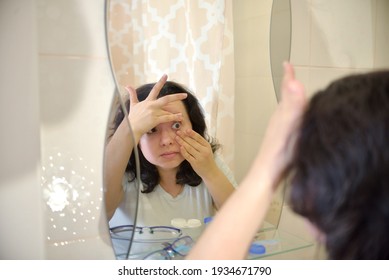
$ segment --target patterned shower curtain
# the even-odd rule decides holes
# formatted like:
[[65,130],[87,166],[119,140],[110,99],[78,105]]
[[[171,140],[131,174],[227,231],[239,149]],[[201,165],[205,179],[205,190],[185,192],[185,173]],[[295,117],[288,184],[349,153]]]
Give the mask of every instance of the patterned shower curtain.
[[157,81],[164,73],[168,74],[170,80],[184,84],[196,94],[205,110],[208,132],[212,137],[216,137],[222,145],[222,156],[233,171],[234,147],[234,61],[232,14],[232,0],[110,0],[109,9],[109,48],[114,70],[115,78],[122,95],[126,95],[124,87],[129,84],[136,87],[142,84]]

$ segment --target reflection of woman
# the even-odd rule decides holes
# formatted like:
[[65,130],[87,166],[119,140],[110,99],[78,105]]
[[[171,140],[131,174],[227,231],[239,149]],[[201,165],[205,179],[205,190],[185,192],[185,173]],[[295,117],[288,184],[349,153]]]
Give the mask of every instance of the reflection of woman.
[[285,71],[282,89],[282,99],[270,122],[259,153],[251,169],[237,190],[222,207],[190,253],[189,259],[239,259],[245,257],[253,237],[262,222],[279,178],[291,177],[290,202],[292,209],[307,219],[317,235],[318,240],[324,242],[330,259],[389,259],[389,241],[387,237],[389,230],[389,148],[389,71],[376,72],[345,77],[334,82],[326,89],[317,93],[307,105],[303,87],[294,77],[293,70],[289,64],[285,64]]
[[[140,197],[137,224],[141,226],[171,225],[172,218],[181,218],[186,220],[195,219],[202,221],[205,217],[213,215],[214,207],[219,208],[233,191],[233,179],[227,168],[214,153],[219,146],[206,136],[206,126],[203,113],[197,99],[186,89],[180,84],[168,81],[165,74],[157,83],[141,86],[136,91],[129,87],[129,99],[126,104],[129,110],[128,120],[131,125],[140,156],[140,166],[143,189]],[[105,196],[107,212],[111,225],[132,224],[130,217],[134,213],[132,207],[128,202],[136,193],[133,186],[135,177],[135,161],[133,153],[134,146],[131,139],[127,122],[120,108],[114,122],[114,133],[110,138],[106,148],[105,177],[106,191]]]

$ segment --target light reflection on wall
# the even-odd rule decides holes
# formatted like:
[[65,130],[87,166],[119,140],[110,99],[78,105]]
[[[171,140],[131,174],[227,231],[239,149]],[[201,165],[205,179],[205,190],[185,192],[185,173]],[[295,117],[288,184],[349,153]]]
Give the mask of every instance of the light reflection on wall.
[[[97,198],[100,201],[95,201],[91,194],[96,188],[95,182],[93,181],[95,170],[87,166],[82,157],[72,155],[59,151],[55,151],[46,152],[47,156],[42,165],[42,172],[41,181],[45,206],[45,210],[47,217],[46,232],[47,242],[51,243],[55,246],[63,246],[79,242],[85,242],[84,237],[95,228],[100,210],[100,205],[102,200],[101,196]],[[100,187],[100,191],[102,194],[102,188]]]

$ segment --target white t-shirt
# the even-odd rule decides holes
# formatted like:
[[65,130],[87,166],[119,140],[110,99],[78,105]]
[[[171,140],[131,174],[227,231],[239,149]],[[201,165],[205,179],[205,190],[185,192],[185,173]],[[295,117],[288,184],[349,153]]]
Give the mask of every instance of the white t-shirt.
[[[168,193],[158,184],[151,193],[139,193],[137,189],[135,185],[135,181],[129,182],[127,176],[124,176],[123,183],[125,190],[125,196],[109,223],[110,227],[125,225],[133,225],[136,211],[136,197],[139,194],[139,203],[136,224],[136,226],[177,226],[171,221],[178,219],[188,221],[194,218],[203,224],[204,218],[213,216],[215,211],[212,198],[204,182],[194,188],[186,184],[179,196],[173,197]],[[237,184],[228,166],[223,162],[219,156],[215,156],[216,163],[235,188]],[[114,240],[114,247],[116,247],[116,252],[123,249],[117,249],[125,244],[120,245]]]

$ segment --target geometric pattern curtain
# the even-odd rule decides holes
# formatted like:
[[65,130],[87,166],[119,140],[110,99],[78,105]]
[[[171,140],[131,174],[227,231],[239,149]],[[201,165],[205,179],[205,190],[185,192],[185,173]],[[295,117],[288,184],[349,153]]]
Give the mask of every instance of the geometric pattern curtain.
[[232,7],[232,0],[111,0],[109,10],[109,48],[115,74],[115,78],[122,95],[127,95],[123,88],[127,85],[138,86],[142,84],[157,81],[164,73],[168,74],[169,79],[183,84],[193,91],[199,99],[205,112],[210,135],[217,138],[222,145],[222,156],[233,171],[234,141],[234,61]]

